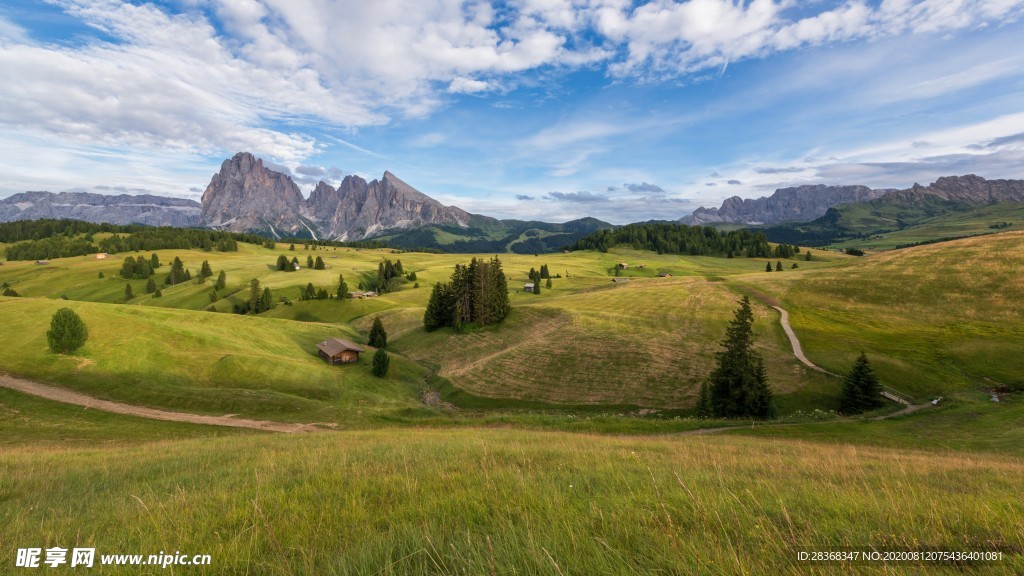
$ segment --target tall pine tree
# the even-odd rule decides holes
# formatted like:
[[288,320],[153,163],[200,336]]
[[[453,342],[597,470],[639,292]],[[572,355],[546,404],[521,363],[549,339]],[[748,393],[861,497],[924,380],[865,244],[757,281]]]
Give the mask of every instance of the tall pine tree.
[[753,315],[748,298],[744,297],[738,310],[726,331],[726,337],[722,344],[723,350],[716,354],[718,364],[709,378],[712,405],[716,416],[732,418],[767,418],[774,417],[774,405],[771,391],[767,384],[766,375],[762,359],[753,349]]

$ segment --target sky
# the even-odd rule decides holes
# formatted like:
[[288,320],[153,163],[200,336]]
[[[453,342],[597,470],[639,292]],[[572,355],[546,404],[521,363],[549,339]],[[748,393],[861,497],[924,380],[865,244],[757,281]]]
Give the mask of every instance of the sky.
[[2,1],[0,11],[0,197],[28,190],[146,193],[198,199],[223,161],[241,150],[251,152],[294,178],[307,195],[320,179],[335,185],[347,174],[379,179],[386,169],[445,204],[496,217],[562,221],[590,215],[617,224],[650,219],[675,219],[734,195],[746,198],[770,195],[776,188],[806,184],[861,184],[877,188],[904,188],[943,176],[973,173],[989,178],[1024,178],[1024,0],[885,0],[880,2],[813,0],[517,0],[505,2],[439,0],[191,0],[124,2],[115,0]]

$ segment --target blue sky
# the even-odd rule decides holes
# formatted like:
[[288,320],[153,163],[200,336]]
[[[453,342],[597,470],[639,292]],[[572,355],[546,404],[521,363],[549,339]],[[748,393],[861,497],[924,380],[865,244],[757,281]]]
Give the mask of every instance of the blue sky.
[[59,0],[50,2],[4,2],[0,10],[0,197],[27,190],[151,193],[198,199],[223,159],[247,149],[292,175],[307,193],[320,178],[334,184],[347,173],[375,179],[387,169],[443,203],[494,216],[560,221],[590,215],[616,223],[686,215],[699,205],[716,206],[727,196],[758,197],[780,187],[810,183],[905,187],[946,175],[974,173],[990,178],[1024,178],[1024,0],[734,1],[517,0],[513,2],[272,0],[171,0],[160,2]]

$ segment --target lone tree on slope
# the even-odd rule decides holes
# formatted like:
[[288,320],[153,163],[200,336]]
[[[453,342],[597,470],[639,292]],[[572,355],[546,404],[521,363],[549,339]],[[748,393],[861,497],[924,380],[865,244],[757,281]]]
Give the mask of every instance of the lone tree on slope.
[[389,369],[390,358],[387,352],[382,347],[373,355],[372,362],[372,371],[375,376],[380,377],[385,377]]
[[369,334],[368,343],[371,346],[378,348],[382,348],[386,347],[387,341],[387,335],[379,316],[375,318]]
[[865,353],[862,352],[847,375],[845,376],[841,403],[841,412],[845,414],[855,414],[881,407],[884,403],[881,395],[882,387],[880,382],[870,365]]
[[775,411],[772,393],[767,383],[763,360],[753,349],[752,338],[753,313],[748,298],[744,297],[738,310],[726,331],[726,337],[722,344],[723,350],[716,354],[718,365],[710,375],[711,400],[715,415],[719,417],[748,418],[771,418],[775,416]]
[[50,350],[57,353],[66,354],[74,351],[81,347],[87,340],[88,332],[84,323],[78,314],[69,308],[61,308],[52,317],[50,330],[47,331],[47,338]]

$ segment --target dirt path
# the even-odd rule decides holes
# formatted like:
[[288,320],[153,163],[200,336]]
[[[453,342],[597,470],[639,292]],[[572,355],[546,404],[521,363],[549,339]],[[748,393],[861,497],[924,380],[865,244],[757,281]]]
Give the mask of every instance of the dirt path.
[[[739,430],[747,428],[746,426],[724,426],[726,427],[708,428],[665,434],[667,436],[687,436],[712,434],[732,430]],[[841,422],[845,422],[857,420],[857,417],[848,417],[835,420],[813,422],[760,423],[752,424],[749,428],[775,427],[793,426],[816,423],[827,424]],[[924,404],[909,405],[895,412],[885,414],[871,418],[872,421],[879,421],[906,415],[931,406],[931,403],[922,403]]]
[[800,343],[789,323],[789,316],[786,310],[776,305],[770,306],[780,312],[780,323],[783,329],[790,341],[795,357],[805,365],[820,372],[834,376],[839,376],[820,367],[811,362],[804,354]]
[[197,424],[243,428],[286,433],[291,433],[325,431],[322,427],[313,424],[285,423],[237,418],[230,416],[211,416],[169,411],[135,406],[95,398],[53,386],[0,374],[0,387],[6,388],[55,401],[116,413],[152,419]]

